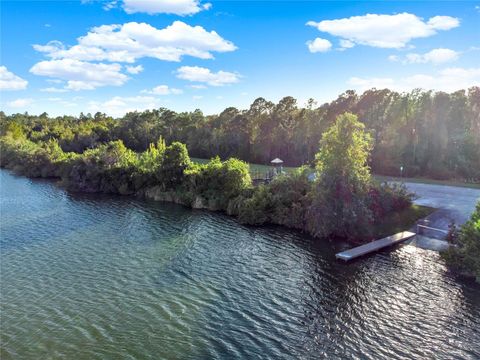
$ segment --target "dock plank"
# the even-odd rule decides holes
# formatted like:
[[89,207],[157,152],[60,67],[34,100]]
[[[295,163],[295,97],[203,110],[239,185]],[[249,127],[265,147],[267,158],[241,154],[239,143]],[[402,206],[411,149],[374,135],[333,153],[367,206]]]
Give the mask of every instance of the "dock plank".
[[346,261],[352,260],[359,257],[379,250],[386,247],[394,245],[407,240],[411,238],[417,234],[409,231],[405,231],[387,237],[382,239],[377,240],[336,254],[336,258]]

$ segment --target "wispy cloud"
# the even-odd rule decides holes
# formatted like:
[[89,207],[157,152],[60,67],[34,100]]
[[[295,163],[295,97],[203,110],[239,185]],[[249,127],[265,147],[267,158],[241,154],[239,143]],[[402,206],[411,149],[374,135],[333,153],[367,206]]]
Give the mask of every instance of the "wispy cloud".
[[393,90],[402,91],[409,91],[416,88],[431,89],[439,91],[453,92],[462,89],[466,89],[473,86],[480,86],[480,68],[468,68],[453,67],[440,70],[433,74],[417,74],[396,78],[390,77],[386,78],[376,77],[351,77],[348,82],[348,85],[359,91],[363,91],[374,87],[378,89],[388,88]]
[[34,100],[30,98],[21,98],[14,100],[7,103],[8,106],[12,108],[24,108],[29,105],[33,103]]
[[142,90],[141,93],[151,94],[158,95],[178,95],[183,93],[184,92],[180,89],[175,88],[171,88],[167,85],[160,85],[148,90]]
[[387,58],[391,61],[396,62],[400,62],[404,64],[425,63],[430,63],[436,65],[455,61],[459,59],[460,52],[453,50],[445,48],[437,48],[423,54],[413,53],[409,53],[402,57],[395,55],[391,55]]
[[237,83],[240,79],[240,75],[236,73],[224,71],[212,72],[210,69],[196,66],[182,66],[177,71],[177,77],[181,79],[190,81],[195,82],[205,83],[212,86],[222,86],[230,84]]

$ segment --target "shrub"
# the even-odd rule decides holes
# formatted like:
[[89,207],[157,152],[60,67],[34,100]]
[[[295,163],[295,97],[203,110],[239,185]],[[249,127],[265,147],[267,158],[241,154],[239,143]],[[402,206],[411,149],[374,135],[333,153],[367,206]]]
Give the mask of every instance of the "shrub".
[[476,204],[476,209],[469,220],[460,228],[456,242],[459,246],[455,247],[451,247],[446,251],[442,253],[442,255],[449,266],[469,275],[475,276],[478,282],[480,282],[480,201]]
[[237,202],[235,211],[241,223],[254,224],[271,223],[299,229],[304,229],[305,219],[305,213],[309,200],[308,195],[312,185],[308,180],[308,176],[309,172],[308,168],[301,168],[290,174],[277,176],[269,185],[260,185],[248,196]]
[[165,148],[163,159],[160,166],[157,171],[156,175],[157,179],[165,191],[166,190],[173,189],[183,182],[185,174],[185,170],[191,166],[190,158],[185,144],[175,142]]
[[35,143],[24,138],[14,138],[6,136],[0,140],[0,166],[11,169],[20,174],[30,177],[57,177],[61,176],[62,170],[66,163],[70,161],[74,156],[74,154],[64,153],[56,140],[51,140],[47,142],[43,142]]
[[188,191],[199,196],[207,202],[210,208],[215,209],[227,210],[229,202],[241,194],[246,189],[251,188],[251,181],[248,164],[240,160],[231,158],[223,162],[217,157],[211,160],[206,164],[201,165],[197,164],[191,166],[186,172],[188,179],[187,183]]
[[136,169],[137,159],[136,154],[125,147],[122,141],[117,140],[86,151],[74,159],[68,166],[62,177],[64,184],[70,189],[76,191],[113,193],[124,194],[130,194],[134,192],[133,175]]
[[372,183],[369,190],[368,201],[369,202],[368,207],[373,213],[374,219],[380,219],[386,215],[394,211],[399,211],[404,209],[411,205],[414,195],[408,191],[404,184],[396,183],[390,183],[392,184],[386,183]]

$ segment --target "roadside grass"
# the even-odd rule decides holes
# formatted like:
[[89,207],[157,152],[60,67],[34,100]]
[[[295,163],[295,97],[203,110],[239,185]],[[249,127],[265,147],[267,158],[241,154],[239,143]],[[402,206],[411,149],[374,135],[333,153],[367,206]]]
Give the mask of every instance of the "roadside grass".
[[375,239],[379,239],[404,231],[409,230],[418,220],[427,216],[436,210],[434,208],[416,205],[412,205],[412,206],[399,212],[395,212],[388,215],[385,219],[374,225],[372,234]]
[[[273,166],[270,165],[256,164],[249,163],[250,171],[251,175],[255,175],[258,174],[264,176],[267,172],[272,170]],[[191,158],[192,161],[196,163],[203,164],[207,163],[211,160],[207,159],[199,158]],[[296,167],[285,167],[284,165],[283,170],[288,173],[293,171],[298,168]]]
[[444,185],[460,187],[480,189],[480,183],[469,183],[460,181],[446,180],[438,180],[423,178],[412,178],[394,177],[390,176],[374,175],[374,178],[381,182],[389,181],[418,183],[438,185]]
[[[418,183],[440,185],[444,185],[461,187],[468,188],[480,189],[480,183],[470,183],[458,181],[442,180],[438,180],[423,178],[409,178],[386,176],[373,174],[373,178],[380,182],[405,182]],[[249,163],[250,171],[252,176],[258,175],[262,176],[273,168],[271,165],[255,164]],[[191,158],[192,161],[197,163],[204,164],[209,162],[209,159],[197,158]],[[292,172],[299,167],[285,167],[284,165],[283,170],[287,172]]]

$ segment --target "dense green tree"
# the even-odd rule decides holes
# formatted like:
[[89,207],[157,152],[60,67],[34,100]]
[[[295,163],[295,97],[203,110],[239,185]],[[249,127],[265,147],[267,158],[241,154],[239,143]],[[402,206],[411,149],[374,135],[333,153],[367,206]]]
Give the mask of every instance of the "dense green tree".
[[172,189],[181,184],[185,175],[185,170],[192,164],[185,144],[175,142],[165,148],[162,162],[157,172],[157,178],[165,190]]
[[357,120],[357,116],[347,113],[339,116],[335,124],[324,134],[320,143],[320,150],[316,156],[317,182],[311,206],[308,213],[307,225],[309,230],[316,236],[323,237],[330,235],[348,237],[356,233],[367,233],[368,225],[373,221],[372,214],[368,206],[368,192],[371,184],[370,171],[367,162],[369,154],[372,148],[372,138],[365,130],[365,126]]
[[469,220],[459,230],[458,236],[455,240],[456,247],[452,247],[442,254],[449,265],[469,275],[474,275],[479,283],[480,281],[480,202],[477,202],[476,209]]
[[230,201],[243,193],[244,190],[249,189],[252,185],[248,164],[240,160],[231,158],[223,162],[217,157],[210,160],[207,164],[201,165],[191,166],[187,172],[188,180],[188,188],[191,193],[200,196],[200,201],[205,201],[210,209],[221,210],[227,210]]

